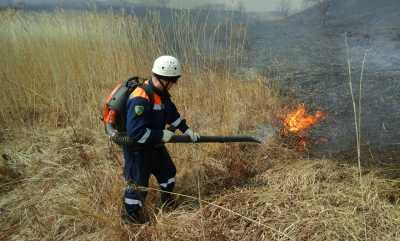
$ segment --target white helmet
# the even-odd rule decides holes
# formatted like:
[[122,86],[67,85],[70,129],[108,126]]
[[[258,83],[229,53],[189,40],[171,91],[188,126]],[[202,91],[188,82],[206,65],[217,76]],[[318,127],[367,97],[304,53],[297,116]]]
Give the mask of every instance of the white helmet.
[[157,75],[168,77],[176,77],[181,76],[181,66],[178,59],[172,56],[160,56],[155,60],[153,65],[152,72]]

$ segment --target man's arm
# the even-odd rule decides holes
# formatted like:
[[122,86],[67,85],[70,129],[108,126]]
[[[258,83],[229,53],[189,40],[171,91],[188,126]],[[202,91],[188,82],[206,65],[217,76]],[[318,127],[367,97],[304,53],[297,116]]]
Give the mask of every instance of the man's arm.
[[175,105],[171,100],[172,99],[168,99],[165,106],[167,114],[167,124],[168,124],[178,129],[183,133],[187,131],[189,128],[187,124],[186,125],[186,120],[182,118]]
[[186,135],[190,136],[191,140],[195,143],[199,138],[199,134],[195,132],[190,128],[187,125],[185,120],[181,118],[179,113],[174,103],[169,99],[166,106],[167,110],[167,124],[169,124],[180,130],[180,131]]

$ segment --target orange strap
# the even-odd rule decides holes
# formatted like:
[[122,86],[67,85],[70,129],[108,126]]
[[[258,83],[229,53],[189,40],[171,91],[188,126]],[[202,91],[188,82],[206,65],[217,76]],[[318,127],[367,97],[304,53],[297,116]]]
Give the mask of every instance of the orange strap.
[[[141,87],[138,87],[133,91],[129,97],[129,99],[131,99],[137,97],[141,97],[146,99],[150,101],[150,99],[147,94],[145,90]],[[154,104],[159,105],[161,104],[161,97],[155,93],[154,94]]]

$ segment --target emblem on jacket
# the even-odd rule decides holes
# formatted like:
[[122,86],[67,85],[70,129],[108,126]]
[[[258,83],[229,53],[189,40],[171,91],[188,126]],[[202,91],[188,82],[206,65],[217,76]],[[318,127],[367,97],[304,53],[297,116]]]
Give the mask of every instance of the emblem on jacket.
[[138,106],[140,105],[136,106],[135,105],[134,111],[135,109],[135,114],[138,116],[142,115],[144,111],[144,106]]

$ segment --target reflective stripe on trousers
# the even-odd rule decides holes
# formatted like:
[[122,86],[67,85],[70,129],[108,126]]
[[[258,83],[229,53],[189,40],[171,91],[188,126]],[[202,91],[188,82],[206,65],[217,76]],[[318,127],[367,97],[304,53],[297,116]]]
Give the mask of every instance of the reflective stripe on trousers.
[[164,183],[160,183],[159,185],[164,188],[165,188],[169,187],[167,186],[173,183],[175,183],[175,177],[169,179]]
[[142,201],[140,200],[127,198],[125,197],[124,201],[126,205],[137,205],[141,207],[143,206]]

